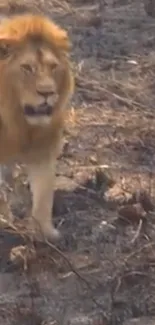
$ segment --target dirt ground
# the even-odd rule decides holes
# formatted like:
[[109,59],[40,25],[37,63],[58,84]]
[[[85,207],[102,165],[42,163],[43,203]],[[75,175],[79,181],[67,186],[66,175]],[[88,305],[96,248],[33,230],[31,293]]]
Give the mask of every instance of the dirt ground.
[[[6,181],[1,190],[0,207],[1,218],[0,245],[0,324],[15,325],[118,325],[134,317],[155,315],[155,213],[154,208],[155,198],[155,114],[154,110],[155,92],[155,21],[145,14],[141,0],[108,0],[106,5],[99,0],[61,0],[38,0],[36,7],[44,11],[68,30],[73,43],[72,59],[76,77],[76,92],[72,102],[71,117],[65,136],[64,151],[58,162],[57,177],[57,188],[54,207],[54,217],[55,223],[62,233],[62,240],[56,246],[32,244],[24,232],[24,218],[28,213],[30,206],[29,188],[23,167],[17,165],[13,170],[13,180],[9,170],[4,168]],[[3,213],[7,218],[10,213],[3,205],[4,198],[9,202],[18,226],[4,226]],[[17,0],[15,5],[10,10],[25,10],[23,3],[27,6],[34,7],[33,1],[20,1],[20,9]],[[3,7],[0,2],[1,13],[5,12]]]

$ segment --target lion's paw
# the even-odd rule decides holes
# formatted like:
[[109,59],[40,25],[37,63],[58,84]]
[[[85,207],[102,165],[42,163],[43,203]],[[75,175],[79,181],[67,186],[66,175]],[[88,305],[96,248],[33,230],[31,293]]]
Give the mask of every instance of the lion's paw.
[[61,238],[61,234],[60,234],[59,230],[57,230],[51,223],[43,223],[45,224],[40,223],[36,220],[33,219],[33,221],[31,220],[29,224],[29,228],[33,238],[38,241],[49,241],[51,242],[59,240]]
[[61,235],[59,230],[58,230],[54,227],[50,225],[51,226],[43,229],[42,229],[45,239],[51,241],[56,241],[60,239]]

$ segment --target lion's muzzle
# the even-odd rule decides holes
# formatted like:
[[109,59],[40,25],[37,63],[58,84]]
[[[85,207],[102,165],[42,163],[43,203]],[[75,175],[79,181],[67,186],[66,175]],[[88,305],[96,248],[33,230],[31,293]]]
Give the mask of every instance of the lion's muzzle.
[[50,105],[45,102],[45,103],[42,104],[35,107],[29,104],[25,105],[24,108],[24,113],[27,123],[31,125],[38,125],[42,126],[47,125],[51,122],[52,115],[54,106]]
[[44,116],[50,116],[52,113],[53,107],[47,104],[48,103],[44,103],[38,106],[39,107],[34,107],[31,105],[26,105],[24,108],[24,113],[25,115],[31,117],[42,116],[46,115]]

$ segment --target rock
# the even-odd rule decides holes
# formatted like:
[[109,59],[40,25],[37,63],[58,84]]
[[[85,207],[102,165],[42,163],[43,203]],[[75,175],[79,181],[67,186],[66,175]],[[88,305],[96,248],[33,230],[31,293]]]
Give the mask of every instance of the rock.
[[26,246],[21,245],[19,246],[13,247],[10,252],[10,260],[15,264],[19,265],[23,265],[24,270],[27,270],[28,265],[28,261],[32,260],[36,257],[36,253],[34,249],[30,249],[30,248]]
[[91,180],[92,176],[88,171],[81,171],[77,172],[74,176],[75,178],[75,182],[76,180],[77,184],[82,185],[88,184],[86,183]]
[[147,191],[143,190],[137,190],[133,195],[133,200],[134,198],[137,203],[140,202],[146,212],[153,211],[154,209],[154,205],[152,201],[152,199]]
[[115,182],[111,175],[103,170],[101,169],[103,168],[97,168],[95,172],[96,183],[96,187],[99,189],[105,190],[104,191],[104,192],[108,189],[106,188],[110,188],[114,186]]
[[123,205],[123,206],[127,204],[133,203],[132,197],[132,193],[124,192],[119,184],[116,183],[114,186],[107,190],[104,194],[104,198],[109,202],[113,202],[119,205]]
[[139,203],[135,203],[137,204],[129,204],[120,208],[118,212],[119,212],[119,215],[130,222],[138,223],[140,219],[144,219],[146,217],[146,213],[143,208],[143,206]]
[[77,185],[77,183],[73,180],[68,177],[64,176],[60,176],[56,178],[56,190],[70,191],[74,191],[76,189]]
[[94,165],[98,164],[97,163],[97,157],[95,155],[91,155],[89,158],[89,161]]

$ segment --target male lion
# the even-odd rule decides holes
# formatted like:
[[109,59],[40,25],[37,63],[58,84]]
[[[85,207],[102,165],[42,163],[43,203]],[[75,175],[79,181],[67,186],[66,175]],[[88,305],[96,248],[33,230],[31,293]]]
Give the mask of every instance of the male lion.
[[1,22],[0,29],[0,163],[6,163],[12,160],[18,160],[26,164],[33,198],[32,203],[32,216],[30,219],[30,225],[37,235],[41,232],[46,238],[51,239],[58,236],[58,230],[55,229],[51,219],[51,211],[53,204],[53,197],[55,173],[56,161],[61,149],[61,142],[65,117],[65,109],[73,92],[73,79],[69,60],[67,55],[70,48],[70,43],[66,31],[65,31],[43,16],[28,14],[11,17]]

